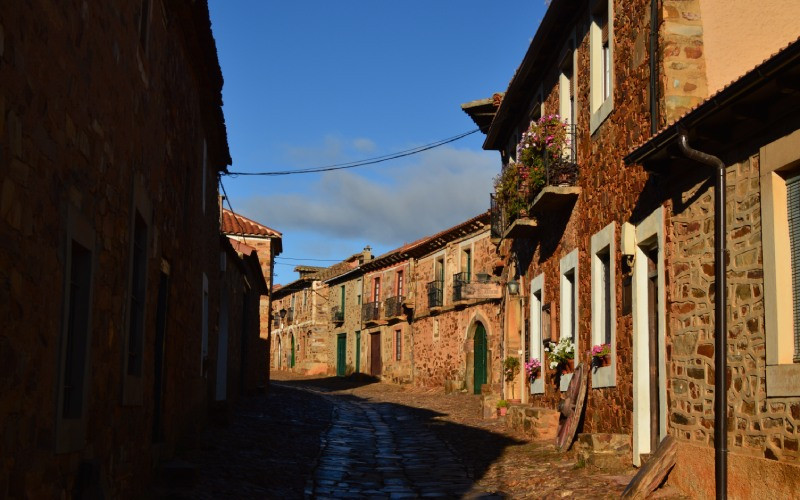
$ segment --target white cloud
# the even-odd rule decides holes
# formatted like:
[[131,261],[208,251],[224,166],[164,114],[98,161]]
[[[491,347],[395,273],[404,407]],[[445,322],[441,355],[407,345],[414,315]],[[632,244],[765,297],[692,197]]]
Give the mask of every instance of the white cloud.
[[318,234],[323,238],[366,241],[393,247],[440,231],[476,215],[488,208],[491,180],[500,167],[495,155],[491,153],[456,149],[444,147],[415,156],[416,163],[399,166],[388,163],[375,167],[327,173],[310,182],[305,192],[252,197],[242,201],[243,213],[257,220],[269,221],[270,226],[280,228],[286,239],[295,231],[306,231]]
[[367,138],[355,138],[352,143],[353,148],[357,151],[367,153],[374,151],[376,148],[376,144],[371,140]]

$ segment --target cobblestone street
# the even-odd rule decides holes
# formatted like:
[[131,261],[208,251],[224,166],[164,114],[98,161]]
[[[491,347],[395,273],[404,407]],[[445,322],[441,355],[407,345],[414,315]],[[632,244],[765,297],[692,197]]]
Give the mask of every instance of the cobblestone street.
[[188,449],[182,451],[173,465],[186,474],[163,473],[172,480],[162,481],[154,495],[164,498],[428,498],[611,498],[619,495],[635,471],[624,471],[619,475],[607,475],[578,464],[572,454],[558,454],[550,441],[528,441],[507,431],[502,420],[481,420],[478,396],[427,391],[362,380],[327,378],[304,378],[284,373],[276,373],[268,395],[249,398],[238,405],[229,424],[213,426]]

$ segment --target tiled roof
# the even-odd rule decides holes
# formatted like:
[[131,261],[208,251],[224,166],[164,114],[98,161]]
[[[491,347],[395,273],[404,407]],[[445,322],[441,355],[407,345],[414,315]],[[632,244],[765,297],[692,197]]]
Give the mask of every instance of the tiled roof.
[[659,142],[668,130],[673,128],[688,117],[695,114],[702,108],[706,107],[710,103],[721,100],[720,97],[729,94],[733,88],[747,77],[755,75],[761,76],[763,66],[771,62],[779,55],[792,49],[797,49],[800,44],[800,36],[759,63],[750,70],[746,72],[738,78],[730,82],[714,93],[688,110],[679,117],[671,121],[655,133],[652,137],[644,138],[637,144],[630,148],[626,157],[626,161],[633,162],[639,159],[634,157],[646,146]]
[[281,233],[264,225],[247,218],[239,214],[237,214],[227,209],[223,208],[222,215],[222,232],[226,234],[239,235],[255,237],[263,237],[282,238]]

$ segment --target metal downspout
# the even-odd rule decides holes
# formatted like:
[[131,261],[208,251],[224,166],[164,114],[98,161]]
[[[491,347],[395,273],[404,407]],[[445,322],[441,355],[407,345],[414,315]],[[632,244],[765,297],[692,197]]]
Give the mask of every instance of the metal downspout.
[[651,0],[650,39],[650,114],[651,122],[650,126],[651,136],[655,135],[658,130],[659,119],[658,100],[658,38],[659,0]]
[[727,358],[727,328],[726,307],[727,301],[726,266],[726,165],[718,157],[690,148],[686,132],[680,132],[677,139],[678,147],[687,158],[715,168],[715,194],[714,198],[715,212],[714,250],[715,254],[715,392],[714,402],[715,482],[717,499],[727,499],[727,392],[726,388]]

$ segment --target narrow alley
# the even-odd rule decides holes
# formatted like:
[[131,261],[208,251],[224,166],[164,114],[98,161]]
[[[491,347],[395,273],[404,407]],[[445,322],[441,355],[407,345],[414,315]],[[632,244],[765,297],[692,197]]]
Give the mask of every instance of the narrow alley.
[[268,395],[245,398],[230,417],[229,424],[219,421],[164,469],[154,495],[163,498],[493,498],[617,498],[636,471],[632,468],[603,475],[576,460],[574,453],[558,454],[552,441],[532,441],[506,430],[504,419],[480,419],[480,398],[465,394],[448,394],[378,382],[366,377],[330,378],[303,377],[280,371],[275,375]]

